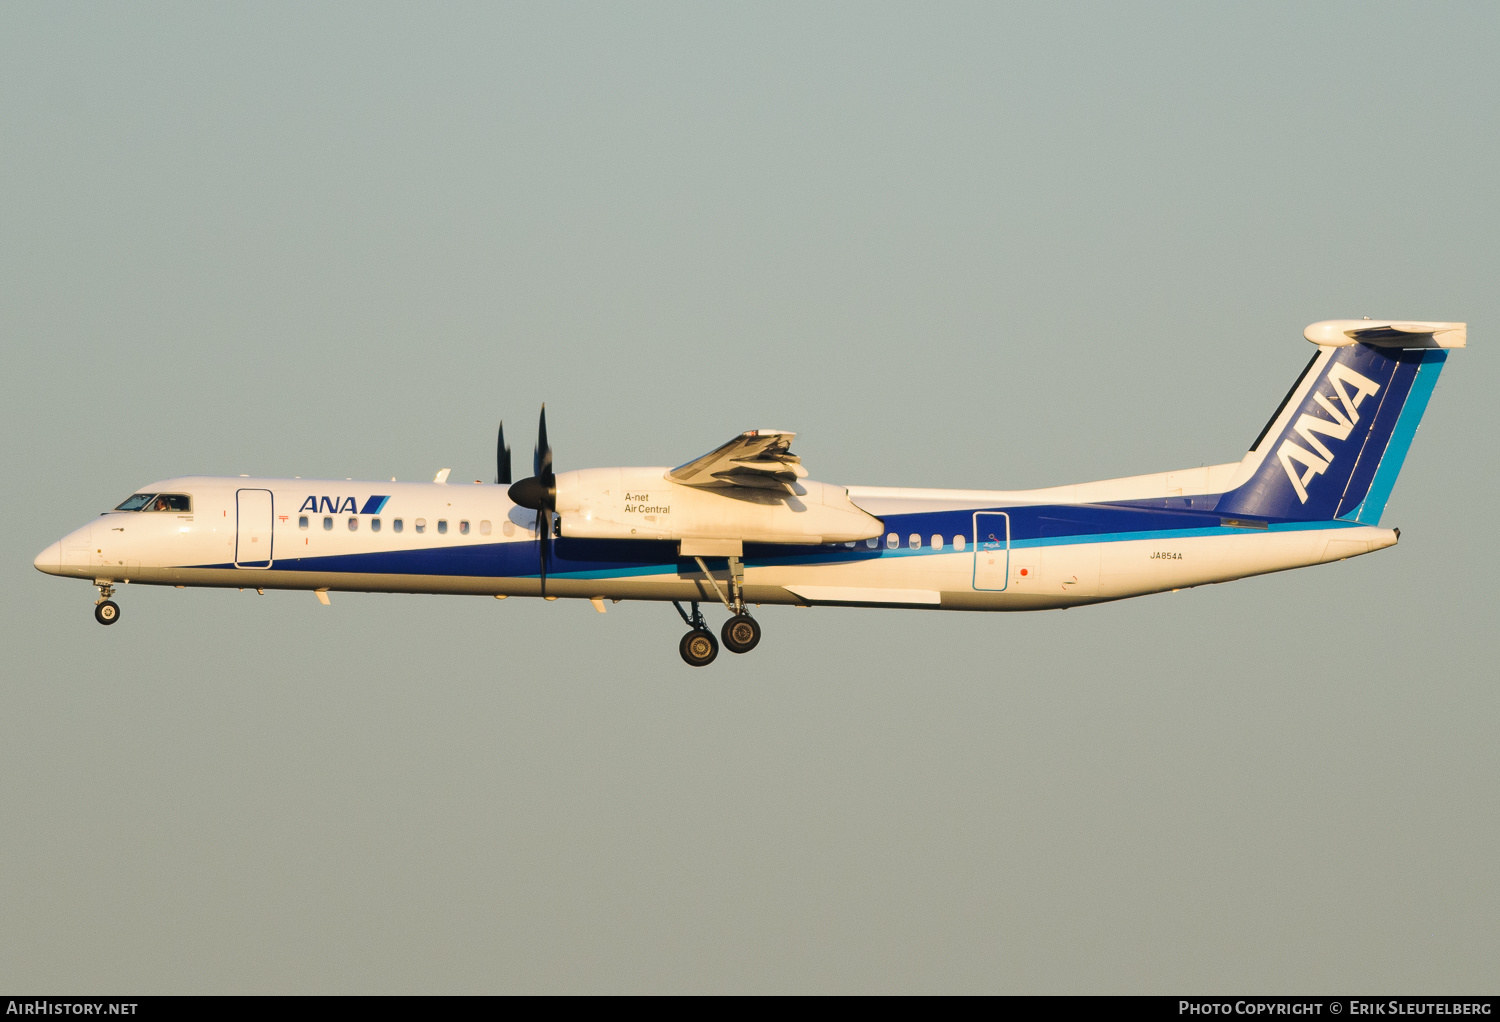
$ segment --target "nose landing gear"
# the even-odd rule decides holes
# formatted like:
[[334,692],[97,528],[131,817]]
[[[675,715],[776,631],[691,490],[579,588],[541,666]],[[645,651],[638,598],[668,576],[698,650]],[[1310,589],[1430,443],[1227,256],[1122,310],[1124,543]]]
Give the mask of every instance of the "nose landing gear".
[[95,603],[94,614],[97,621],[103,625],[110,625],[118,621],[121,613],[119,606],[109,598],[114,595],[114,588],[112,584],[106,583],[97,583],[100,593],[100,599]]

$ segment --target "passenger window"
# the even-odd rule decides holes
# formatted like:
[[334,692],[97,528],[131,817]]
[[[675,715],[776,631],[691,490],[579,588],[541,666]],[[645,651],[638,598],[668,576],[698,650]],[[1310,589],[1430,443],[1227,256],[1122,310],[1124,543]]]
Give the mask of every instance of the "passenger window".
[[307,530],[309,527],[309,518],[305,515],[301,515],[298,520],[298,527],[302,530]]
[[438,520],[437,525],[437,532],[440,534],[446,534],[447,530],[447,520]]
[[490,535],[492,530],[491,522],[487,520],[481,520],[479,527],[480,535]]
[[922,545],[922,540],[920,534],[910,534],[908,538],[908,547],[913,550],[920,549]]
[[425,533],[426,523],[425,519],[419,518],[415,520],[414,525],[415,531],[420,534]]
[[139,511],[146,507],[150,504],[155,494],[134,494],[115,508],[114,510],[121,511]]
[[935,550],[941,550],[944,545],[944,537],[935,533],[931,538],[931,547]]
[[954,549],[957,551],[961,551],[965,550],[966,544],[966,538],[960,534],[955,536],[953,542]]
[[462,535],[468,535],[470,530],[470,524],[468,520],[461,520],[459,524],[459,533]]
[[898,535],[894,533],[888,534],[886,544],[888,549],[894,550],[899,548],[899,539]]
[[403,532],[404,528],[404,522],[402,518],[393,519],[393,531],[397,533]]
[[350,517],[348,520],[348,529],[352,532],[357,531],[358,525],[358,518],[354,517]]
[[868,548],[873,549],[877,548],[878,544],[878,538],[870,538],[865,541]]
[[333,518],[330,516],[325,516],[323,520],[323,527],[325,531],[331,531],[333,528]]
[[508,537],[514,535],[515,530],[515,526],[513,522],[507,520],[502,523],[502,533]]
[[372,518],[370,522],[370,527],[373,532],[377,532],[381,531],[381,520],[378,518]]

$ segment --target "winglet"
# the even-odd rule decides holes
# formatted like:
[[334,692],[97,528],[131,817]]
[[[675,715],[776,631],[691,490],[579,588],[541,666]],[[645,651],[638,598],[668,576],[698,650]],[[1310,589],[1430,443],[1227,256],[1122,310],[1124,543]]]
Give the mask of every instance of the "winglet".
[[439,484],[446,484],[450,473],[452,469],[446,468],[442,468],[434,476],[433,482]]

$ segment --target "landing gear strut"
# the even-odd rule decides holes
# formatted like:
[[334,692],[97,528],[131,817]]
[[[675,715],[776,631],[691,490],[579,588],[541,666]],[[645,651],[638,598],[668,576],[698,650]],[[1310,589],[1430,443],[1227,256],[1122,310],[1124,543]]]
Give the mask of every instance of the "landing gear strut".
[[96,583],[100,592],[100,599],[95,603],[94,615],[99,624],[110,625],[118,621],[121,613],[119,606],[109,598],[114,595],[114,588],[111,583],[106,582],[102,583]]
[[[734,653],[747,653],[758,644],[762,634],[760,626],[745,610],[743,594],[744,570],[742,559],[737,556],[729,556],[729,590],[727,594],[701,556],[694,558],[704,575],[731,616],[721,630],[723,645]],[[693,666],[705,666],[717,656],[718,645],[706,624],[697,601],[691,602],[692,614],[685,612],[678,601],[673,603],[691,630],[680,642],[680,651],[684,661]]]

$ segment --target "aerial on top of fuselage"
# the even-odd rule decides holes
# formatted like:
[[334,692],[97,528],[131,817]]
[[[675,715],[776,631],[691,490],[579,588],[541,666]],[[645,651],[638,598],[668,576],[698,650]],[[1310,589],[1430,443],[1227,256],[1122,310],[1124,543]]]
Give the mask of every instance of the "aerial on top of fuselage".
[[330,591],[371,591],[585,599],[602,612],[610,600],[672,601],[690,627],[679,648],[687,663],[701,667],[718,653],[699,604],[719,602],[730,612],[723,644],[743,653],[759,642],[760,628],[748,607],[768,604],[1009,611],[1078,606],[1344,559],[1395,545],[1400,533],[1379,523],[1449,351],[1466,344],[1466,327],[1457,323],[1350,320],[1312,324],[1303,334],[1318,348],[1242,459],[1222,464],[1033,490],[925,489],[841,485],[816,481],[791,449],[796,433],[752,429],[677,467],[607,467],[556,471],[542,410],[531,477],[513,481],[502,426],[497,436],[494,484],[449,484],[445,468],[430,482],[190,476],[153,482],[39,554],[34,564],[45,573],[88,579],[101,590],[94,616],[106,625],[119,619],[115,583],[310,590],[326,605]]

